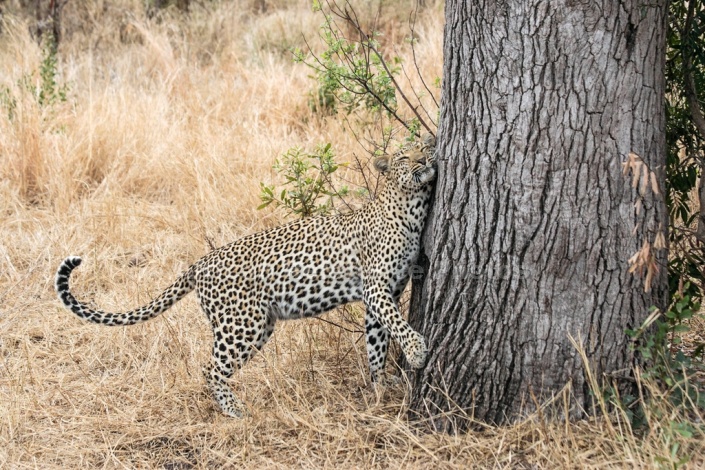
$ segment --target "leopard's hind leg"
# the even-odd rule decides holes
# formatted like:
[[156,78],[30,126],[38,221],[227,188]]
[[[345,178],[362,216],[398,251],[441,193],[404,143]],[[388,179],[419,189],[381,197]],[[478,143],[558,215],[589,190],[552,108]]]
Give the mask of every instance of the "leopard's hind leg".
[[204,369],[204,375],[208,386],[214,398],[224,414],[233,417],[243,417],[246,413],[244,403],[234,394],[228,382],[236,370],[240,369],[268,340],[273,332],[275,321],[270,315],[258,308],[252,307],[234,306],[227,308],[220,308],[217,314],[213,315],[202,301],[203,307],[211,321],[214,339],[212,355],[209,365]]

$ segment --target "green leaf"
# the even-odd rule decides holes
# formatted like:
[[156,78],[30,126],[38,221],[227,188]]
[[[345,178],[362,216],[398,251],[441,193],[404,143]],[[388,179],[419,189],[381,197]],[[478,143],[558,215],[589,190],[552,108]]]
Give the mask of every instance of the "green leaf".
[[682,436],[686,438],[692,438],[693,436],[693,432],[691,426],[686,423],[677,423],[673,428],[675,432]]

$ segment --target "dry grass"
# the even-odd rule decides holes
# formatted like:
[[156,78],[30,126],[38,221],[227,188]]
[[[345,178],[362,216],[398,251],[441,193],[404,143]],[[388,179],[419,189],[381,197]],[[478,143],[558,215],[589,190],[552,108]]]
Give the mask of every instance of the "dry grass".
[[[322,19],[310,11],[309,1],[225,1],[212,12],[196,8],[188,22],[175,13],[150,23],[139,13],[143,2],[117,2],[69,2],[65,12],[67,34],[60,50],[60,77],[70,88],[69,101],[41,108],[23,82],[37,83],[42,53],[20,18],[7,15],[0,42],[0,86],[15,99],[12,120],[8,119],[9,101],[0,101],[0,409],[0,466],[7,468],[289,468],[605,468],[653,468],[678,444],[677,456],[692,455],[692,469],[705,464],[701,433],[689,439],[665,428],[680,415],[653,417],[651,431],[639,436],[618,415],[571,424],[544,422],[538,414],[512,426],[488,427],[456,436],[435,433],[407,421],[405,386],[374,392],[368,384],[366,359],[360,335],[314,320],[281,324],[267,348],[233,379],[234,390],[247,402],[252,416],[237,421],[220,415],[206,391],[200,372],[210,350],[210,330],[191,296],[168,313],[144,325],[113,329],[82,323],[59,305],[51,285],[56,267],[67,254],[80,254],[86,259],[74,277],[75,293],[109,310],[123,310],[145,302],[206,251],[211,241],[217,245],[281,222],[281,213],[258,210],[259,181],[271,181],[273,160],[291,146],[311,147],[330,140],[343,162],[362,152],[340,117],[318,117],[308,108],[308,93],[314,85],[306,68],[292,63],[286,48],[301,44],[301,33],[313,36]],[[428,8],[418,26],[420,66],[428,78],[441,75],[442,6]],[[406,1],[387,2],[387,36],[402,45]],[[341,312],[328,315],[329,320],[344,322]],[[359,306],[344,316],[361,317]]]

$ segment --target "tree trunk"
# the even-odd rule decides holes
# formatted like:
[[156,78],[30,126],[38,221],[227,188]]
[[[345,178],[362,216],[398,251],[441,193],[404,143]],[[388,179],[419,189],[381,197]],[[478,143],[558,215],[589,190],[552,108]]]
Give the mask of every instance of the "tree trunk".
[[[664,83],[666,0],[589,2],[532,0],[446,0],[445,50],[439,140],[439,174],[434,205],[426,227],[421,262],[427,276],[414,282],[410,323],[428,339],[429,359],[425,368],[415,376],[411,407],[417,413],[434,415],[437,428],[468,425],[440,413],[461,409],[480,420],[494,423],[517,419],[570,385],[572,417],[590,409],[592,401],[586,371],[570,337],[581,341],[593,372],[601,382],[607,374],[628,372],[633,362],[625,329],[639,327],[653,305],[663,307],[667,303],[666,248],[659,249],[668,221],[662,193],[664,186],[665,144]],[[635,274],[629,272],[631,257],[642,250]],[[632,170],[639,170],[636,188],[632,186]]]

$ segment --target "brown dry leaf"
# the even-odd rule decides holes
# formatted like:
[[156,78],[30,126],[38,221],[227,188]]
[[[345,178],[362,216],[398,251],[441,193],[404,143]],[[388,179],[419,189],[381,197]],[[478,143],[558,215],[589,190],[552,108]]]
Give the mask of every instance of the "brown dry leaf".
[[639,190],[639,194],[643,197],[645,195],[647,187],[651,187],[652,192],[658,195],[661,194],[656,175],[655,173],[649,170],[648,165],[644,162],[640,156],[633,152],[630,152],[626,161],[622,163],[623,170],[621,171],[625,177],[631,170],[632,174],[632,179],[631,184],[632,188]]
[[635,272],[638,269],[639,265],[638,261],[639,257],[639,252],[637,252],[630,258],[629,258],[628,262],[630,266],[628,270],[630,274]]
[[[649,292],[651,289],[651,285],[654,277],[659,271],[659,267],[653,250],[657,248],[646,240],[645,240],[640,250],[635,253],[628,260],[629,267],[627,273],[634,274],[641,276],[644,275],[644,288],[645,292]],[[664,243],[662,232],[659,232],[656,237],[659,244]]]
[[639,190],[640,194],[642,197],[645,195],[647,187],[649,183],[649,170],[646,164],[643,164],[641,170],[642,168],[642,174],[640,179],[641,183],[640,189]]
[[634,161],[631,166],[632,172],[632,186],[633,188],[637,188],[639,181],[639,177],[641,169],[642,163],[640,160],[638,161]]
[[661,194],[658,183],[656,174],[653,172],[651,172],[651,188],[653,192],[657,195]]
[[621,164],[623,168],[623,176],[626,176],[629,172],[631,168],[631,162],[633,159],[632,154],[631,152],[628,156],[627,160],[621,163]]
[[649,260],[645,279],[644,280],[644,292],[650,292],[651,288],[651,284],[654,276],[658,273],[658,267],[655,260],[655,256],[651,255]]
[[645,240],[640,250],[636,252],[633,256],[629,258],[628,262],[630,266],[628,272],[633,273],[638,271],[641,274],[647,267],[651,251],[651,246],[649,242]]
[[660,227],[658,231],[653,244],[654,249],[664,249],[667,247],[666,242],[665,236],[663,231]]
[[630,152],[626,161],[622,163],[623,169],[623,175],[626,176],[630,171],[634,172],[638,169],[641,159],[636,153]]

